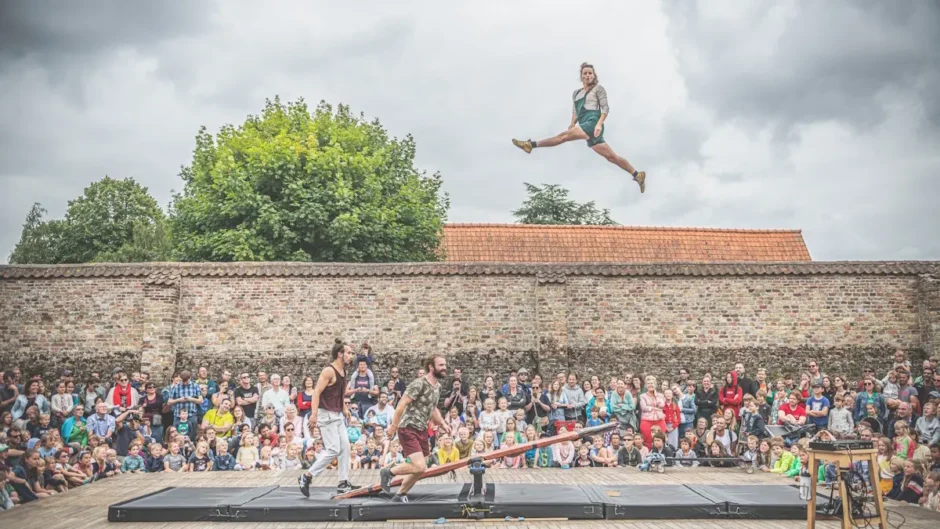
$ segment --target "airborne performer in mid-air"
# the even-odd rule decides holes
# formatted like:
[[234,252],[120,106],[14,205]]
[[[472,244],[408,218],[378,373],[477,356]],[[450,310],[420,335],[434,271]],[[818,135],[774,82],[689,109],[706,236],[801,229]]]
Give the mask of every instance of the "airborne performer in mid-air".
[[587,140],[587,145],[604,158],[630,173],[639,186],[642,194],[645,190],[646,173],[635,169],[626,159],[616,154],[606,142],[603,136],[605,120],[609,112],[606,90],[599,84],[593,65],[583,62],[579,70],[583,87],[573,93],[573,110],[571,122],[567,130],[553,137],[537,141],[512,139],[513,144],[530,154],[533,148],[553,147],[573,140]]

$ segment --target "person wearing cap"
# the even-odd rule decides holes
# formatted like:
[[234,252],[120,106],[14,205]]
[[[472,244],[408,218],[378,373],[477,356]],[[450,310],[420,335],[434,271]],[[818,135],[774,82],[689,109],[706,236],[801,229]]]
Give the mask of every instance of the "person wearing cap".
[[806,414],[809,421],[817,426],[817,428],[822,429],[826,427],[828,423],[828,416],[831,405],[829,401],[823,394],[823,386],[822,381],[818,380],[812,384],[812,396],[806,400]]

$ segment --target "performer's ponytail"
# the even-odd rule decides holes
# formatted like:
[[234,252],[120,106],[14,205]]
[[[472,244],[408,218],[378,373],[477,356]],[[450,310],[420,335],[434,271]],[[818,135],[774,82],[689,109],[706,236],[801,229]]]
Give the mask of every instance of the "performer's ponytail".
[[333,346],[331,351],[332,359],[336,359],[345,349],[346,345],[341,338],[336,338]]

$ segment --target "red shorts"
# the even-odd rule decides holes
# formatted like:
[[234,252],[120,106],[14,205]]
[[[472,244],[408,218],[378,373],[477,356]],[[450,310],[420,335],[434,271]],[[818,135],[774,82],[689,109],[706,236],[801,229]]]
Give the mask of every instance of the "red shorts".
[[408,457],[419,452],[421,452],[426,459],[430,454],[430,448],[427,428],[419,429],[408,427],[403,427],[398,430],[398,439],[402,449],[402,455]]

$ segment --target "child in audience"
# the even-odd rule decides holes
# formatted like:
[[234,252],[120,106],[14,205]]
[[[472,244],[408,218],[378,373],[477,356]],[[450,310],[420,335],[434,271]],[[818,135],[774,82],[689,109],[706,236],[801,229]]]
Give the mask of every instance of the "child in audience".
[[679,428],[681,421],[681,411],[680,406],[672,389],[664,389],[664,402],[663,411],[665,416],[664,419],[666,427],[666,444],[674,450],[678,444]]
[[275,470],[279,469],[279,465],[272,455],[273,450],[271,446],[264,446],[260,449],[258,462],[256,463],[255,468],[262,470]]
[[[759,440],[757,436],[753,434],[749,434],[746,439],[747,447],[742,457],[745,466],[749,466],[755,469],[758,467],[757,461],[759,448],[758,444]],[[757,407],[753,400],[748,404],[752,408]],[[756,410],[748,411],[751,416],[756,415]]]
[[779,438],[772,440],[771,449],[775,462],[770,472],[776,474],[780,474],[784,475],[790,470],[794,463],[795,457],[792,452],[785,449],[783,440]]
[[590,448],[586,445],[582,445],[578,450],[578,457],[574,462],[574,466],[580,468],[592,467],[596,466],[595,462],[590,456]]
[[602,424],[602,422],[599,417],[599,408],[595,407],[590,409],[590,416],[587,421],[587,427],[593,427],[598,426]]
[[235,469],[236,463],[235,457],[228,453],[228,444],[221,441],[217,443],[216,450],[216,454],[213,460],[212,471],[231,471]]
[[895,459],[893,444],[890,440],[885,437],[879,437],[876,441],[877,457],[879,476],[879,488],[883,495],[887,495],[892,489],[894,476],[898,472],[891,468],[891,461]]
[[360,459],[361,462],[360,467],[364,469],[377,469],[381,468],[382,459],[382,455],[376,444],[375,439],[370,437],[366,442],[365,446]]
[[666,466],[673,466],[673,462],[667,458],[675,457],[675,453],[672,447],[667,444],[667,439],[665,433],[659,432],[652,437],[652,444],[648,454],[660,454],[667,459]]
[[259,461],[259,454],[257,444],[257,440],[253,434],[250,433],[243,435],[239,449],[237,453],[234,469],[238,471],[245,470],[253,470]]
[[459,459],[459,451],[454,445],[453,438],[449,435],[445,433],[440,433],[437,444],[437,461],[438,465],[443,465],[448,463],[455,462]]
[[[512,456],[506,456],[502,458],[500,468],[506,469],[511,468],[517,469],[522,467],[524,456],[523,454]],[[510,448],[516,445],[516,441],[515,437],[508,434],[504,440],[503,448]]]
[[799,451],[800,461],[799,477],[796,479],[799,484],[800,498],[802,500],[809,500],[811,494],[810,489],[812,476],[809,467],[809,458],[808,453],[804,448],[800,447]]
[[767,439],[761,439],[759,443],[757,455],[755,463],[758,469],[763,472],[770,472],[773,464],[772,459],[771,441]]
[[525,431],[527,424],[525,417],[525,410],[521,408],[516,409],[513,415],[516,425],[516,431],[522,433]]
[[692,448],[691,440],[686,437],[682,437],[679,441],[679,449],[674,456],[677,458],[676,464],[685,467],[697,467],[696,455]]
[[919,461],[907,460],[902,462],[898,460],[902,466],[902,470],[898,474],[901,480],[895,479],[894,486],[887,496],[887,498],[894,500],[908,503],[917,504],[923,494],[924,483],[923,476],[923,468]]
[[894,450],[896,456],[902,458],[900,459],[908,460],[913,458],[915,447],[913,443],[908,425],[900,421],[895,424]]
[[499,412],[495,410],[495,401],[491,398],[487,398],[484,402],[484,411],[480,413],[479,422],[481,433],[490,432],[499,433],[501,421],[500,418],[501,416]]
[[390,443],[388,453],[385,455],[382,466],[387,467],[403,463],[404,459],[400,452],[401,452],[401,446],[397,440],[395,440]]
[[940,512],[940,488],[940,472],[933,471],[929,474],[925,480],[923,495],[919,501],[921,507],[933,512]]
[[195,444],[198,427],[195,417],[191,417],[186,408],[181,408],[175,420],[173,425],[176,431],[181,435],[188,437]]
[[169,454],[164,457],[164,472],[176,472],[183,471],[185,467],[185,459],[180,452],[180,446],[178,442],[172,441],[169,444]]
[[145,471],[145,464],[144,460],[140,455],[141,445],[135,442],[130,445],[128,449],[128,456],[126,456],[121,466],[121,471],[125,473],[130,472],[137,473]]
[[457,431],[458,439],[455,443],[455,445],[458,450],[460,459],[465,459],[469,456],[473,446],[473,441],[471,438],[470,429],[466,426],[461,426]]
[[164,458],[166,453],[163,447],[160,443],[151,443],[149,453],[149,458],[144,460],[146,466],[145,471],[151,473],[164,471]]
[[854,427],[852,413],[844,406],[845,400],[841,394],[836,394],[833,399],[835,407],[830,411],[828,419],[828,429],[834,433],[838,438],[846,438],[852,435]]
[[297,470],[302,468],[302,463],[299,455],[301,447],[295,443],[290,443],[286,448],[284,456],[280,461],[280,470]]
[[[563,441],[552,445],[552,459],[555,465],[563,469],[568,469],[574,460],[575,454],[575,449],[574,444],[570,441]],[[568,432],[567,428],[560,426],[558,433],[560,435]]]
[[190,457],[185,471],[192,472],[200,472],[211,471],[213,466],[213,461],[209,454],[209,447],[207,441],[199,441],[196,446],[196,450]]

